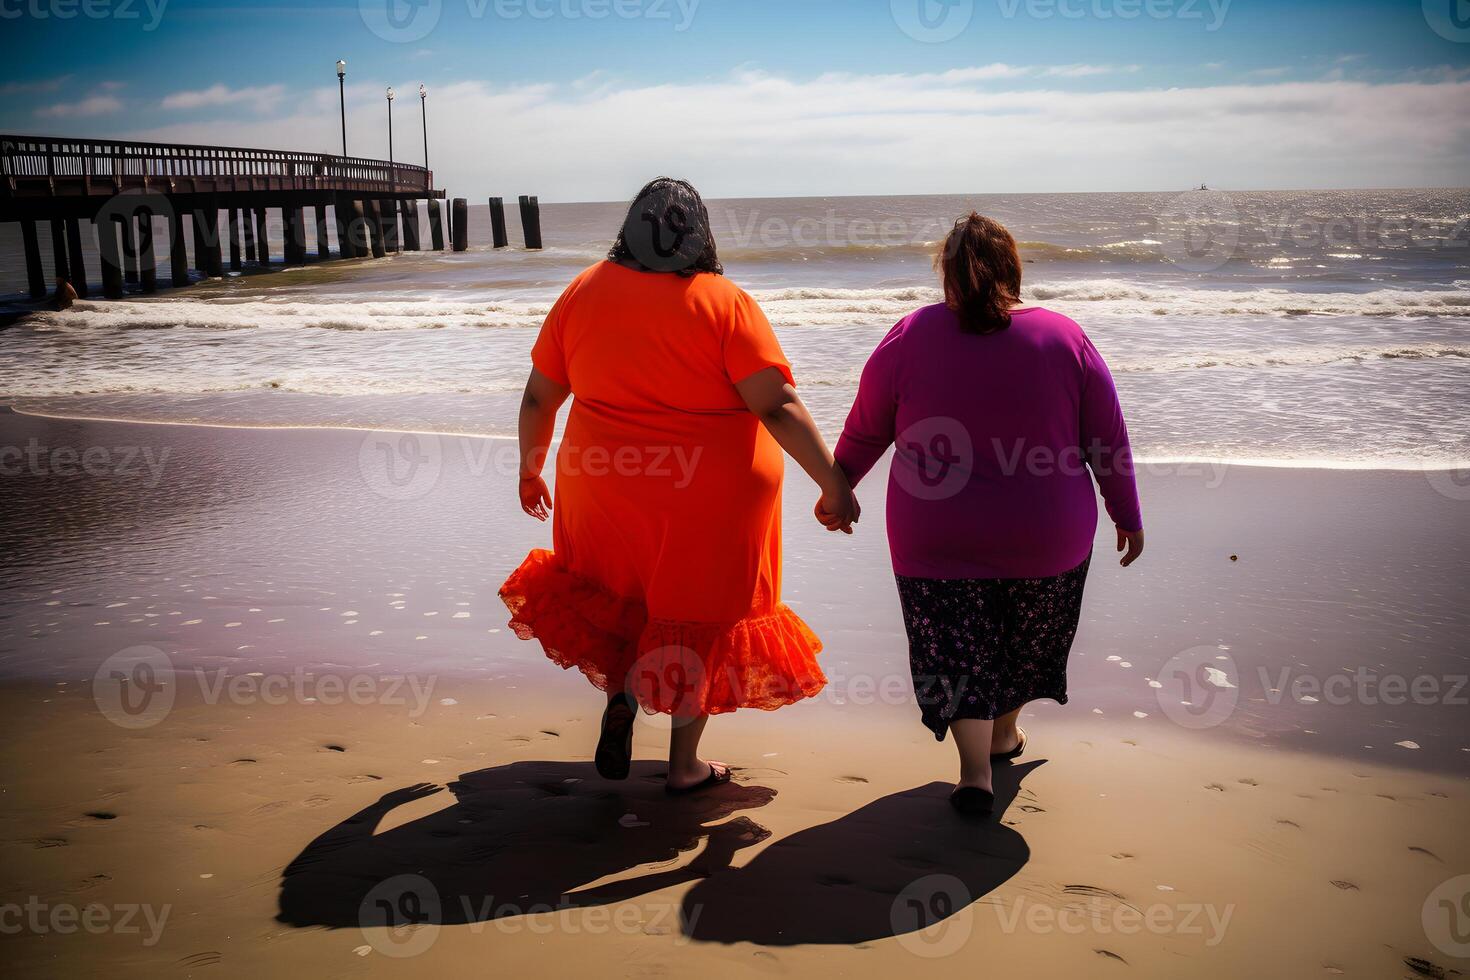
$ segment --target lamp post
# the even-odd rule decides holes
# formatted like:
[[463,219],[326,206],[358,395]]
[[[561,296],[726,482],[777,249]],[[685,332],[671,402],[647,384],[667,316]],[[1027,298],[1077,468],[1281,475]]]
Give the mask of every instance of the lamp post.
[[386,91],[388,119],[388,142],[390,173],[390,189],[396,189],[396,174],[394,165],[392,121],[391,111],[395,93],[394,89],[390,85]]
[[337,76],[339,80],[339,106],[341,117],[342,151],[343,157],[347,156],[347,149],[345,131],[345,98],[344,79],[346,62],[339,59],[336,63]]
[[426,124],[426,99],[427,91],[425,86],[421,83],[419,86],[418,91],[421,103],[421,117],[423,129],[424,160],[424,164],[426,171],[428,168],[427,126]]

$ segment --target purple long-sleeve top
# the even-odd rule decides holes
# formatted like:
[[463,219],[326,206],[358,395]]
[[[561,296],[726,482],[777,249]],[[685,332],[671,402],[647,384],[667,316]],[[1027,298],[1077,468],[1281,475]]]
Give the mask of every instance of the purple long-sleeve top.
[[947,306],[938,304],[916,310],[893,327],[869,358],[835,455],[855,486],[892,444],[896,446],[887,493],[887,527],[893,566],[898,575],[927,578],[1035,578],[1055,575],[1076,567],[1089,555],[1098,523],[1094,476],[1113,522],[1123,530],[1141,530],[1142,524],[1126,427],[1110,372],[1089,338],[1072,319],[1039,307],[1013,311],[1009,328],[987,335],[967,334]]

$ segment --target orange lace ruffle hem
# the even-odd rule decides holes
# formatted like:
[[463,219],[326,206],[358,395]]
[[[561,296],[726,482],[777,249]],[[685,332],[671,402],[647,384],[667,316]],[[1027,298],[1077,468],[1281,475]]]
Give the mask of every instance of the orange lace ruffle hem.
[[614,595],[598,583],[562,568],[551,551],[535,549],[498,591],[511,613],[510,627],[522,639],[539,639],[549,658],[564,668],[577,667],[602,691],[624,687],[647,711],[683,715],[724,713],[740,708],[774,709],[817,694],[827,681],[816,661],[821,641],[789,607],[779,603],[773,613],[729,623],[695,623],[648,618],[642,602]]

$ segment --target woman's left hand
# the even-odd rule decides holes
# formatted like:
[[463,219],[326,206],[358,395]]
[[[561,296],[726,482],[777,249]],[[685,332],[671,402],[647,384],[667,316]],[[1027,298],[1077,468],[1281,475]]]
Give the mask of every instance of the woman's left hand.
[[519,486],[519,495],[522,508],[524,512],[540,521],[546,520],[552,507],[552,498],[546,483],[542,477],[538,476],[521,476]]

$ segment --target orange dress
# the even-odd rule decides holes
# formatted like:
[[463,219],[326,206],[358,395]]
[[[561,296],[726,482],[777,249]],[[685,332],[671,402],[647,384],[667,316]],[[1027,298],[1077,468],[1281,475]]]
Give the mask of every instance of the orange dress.
[[576,666],[601,690],[627,690],[647,710],[678,714],[719,713],[745,707],[772,709],[815,694],[827,683],[815,659],[822,645],[807,625],[780,600],[782,450],[742,401],[733,383],[774,365],[790,380],[791,370],[763,312],[751,298],[722,275],[645,273],[605,261],[581,273],[549,312],[531,355],[536,369],[572,390],[573,400],[556,460],[552,551],[534,549],[500,589],[518,637],[539,639],[551,659],[565,668]]

